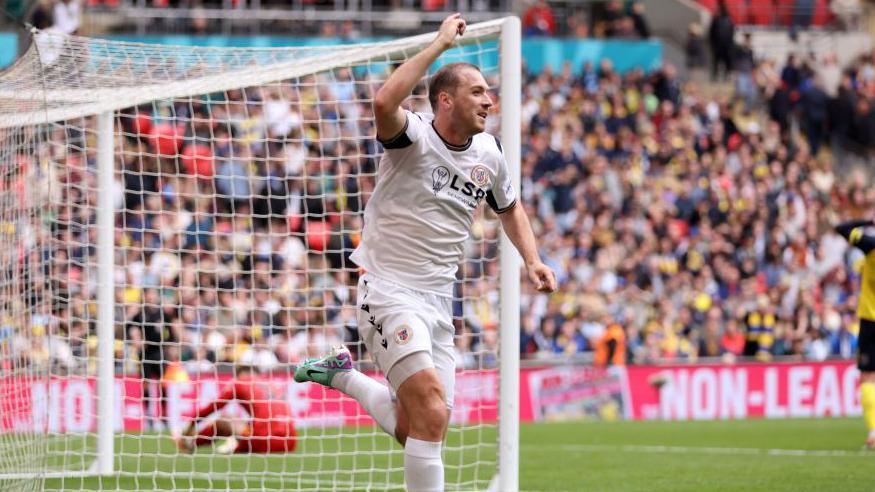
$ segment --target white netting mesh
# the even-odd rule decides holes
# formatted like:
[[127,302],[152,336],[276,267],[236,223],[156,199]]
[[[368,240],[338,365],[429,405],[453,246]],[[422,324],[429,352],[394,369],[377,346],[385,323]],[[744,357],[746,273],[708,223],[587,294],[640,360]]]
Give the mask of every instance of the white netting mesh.
[[46,383],[49,376],[51,357],[57,347],[53,342],[56,334],[51,331],[47,315],[52,296],[47,280],[48,252],[51,248],[46,219],[48,214],[44,204],[48,201],[46,168],[22,156],[40,153],[43,141],[38,127],[0,129],[0,236],[3,246],[0,250],[0,457],[0,490],[40,490],[43,482],[20,475],[39,473],[45,466],[47,440],[31,426],[30,421],[46,420],[46,407],[32,388]]
[[[292,489],[338,490],[399,488],[403,485],[402,450],[367,419],[359,406],[335,391],[291,381],[294,364],[346,342],[365,371],[371,367],[355,326],[355,288],[358,271],[347,258],[359,239],[362,212],[372,191],[381,149],[374,139],[372,97],[392,68],[432,39],[433,34],[382,44],[288,49],[219,49],[141,45],[39,33],[32,49],[0,78],[0,163],[0,231],[7,240],[0,255],[3,326],[0,363],[4,363],[0,421],[20,413],[21,429],[0,428],[1,473],[53,473],[44,485],[49,489],[153,489],[157,490]],[[460,275],[455,306],[459,371],[454,419],[444,451],[448,488],[485,489],[496,468],[498,273],[498,224],[491,212],[479,210]],[[293,453],[220,455],[205,447],[193,455],[181,454],[170,438],[170,430],[181,430],[197,407],[217,397],[241,364],[259,366],[274,398],[289,402],[298,428],[297,448]],[[115,328],[115,422],[96,422],[97,195],[111,194],[114,202]],[[469,27],[463,46],[445,53],[440,62],[467,61],[477,64],[497,90],[499,21]],[[115,187],[99,190],[97,176],[97,112],[114,113]],[[95,477],[88,473],[96,459],[96,427],[111,424],[115,430],[115,477]],[[408,103],[417,110],[428,110],[422,87]],[[5,403],[19,399],[41,404],[29,410]],[[225,415],[245,420],[239,405],[230,405]],[[497,132],[498,114],[491,115],[489,132]]]

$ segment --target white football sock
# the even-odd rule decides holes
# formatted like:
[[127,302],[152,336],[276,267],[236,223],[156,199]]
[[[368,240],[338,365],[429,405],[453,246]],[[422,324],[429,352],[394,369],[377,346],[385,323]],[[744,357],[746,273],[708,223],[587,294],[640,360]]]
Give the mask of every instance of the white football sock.
[[332,380],[332,386],[356,400],[377,423],[387,433],[394,438],[397,421],[395,405],[391,398],[391,394],[389,388],[356,370],[337,373]]
[[442,492],[444,488],[444,469],[441,454],[442,443],[425,441],[407,437],[404,453],[405,480],[408,492]]

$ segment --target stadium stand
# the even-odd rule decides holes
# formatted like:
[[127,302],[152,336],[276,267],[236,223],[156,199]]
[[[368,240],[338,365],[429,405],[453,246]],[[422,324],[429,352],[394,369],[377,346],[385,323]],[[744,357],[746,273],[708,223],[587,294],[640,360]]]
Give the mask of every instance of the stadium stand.
[[[752,87],[740,97],[707,94],[700,86],[681,79],[670,64],[653,73],[616,73],[609,62],[526,74],[523,98],[523,195],[548,264],[557,271],[562,289],[552,296],[539,294],[523,283],[522,356],[539,359],[594,353],[609,340],[623,339],[626,358],[595,357],[613,363],[748,357],[851,358],[856,344],[855,298],[860,256],[830,229],[839,219],[865,215],[875,201],[869,165],[875,139],[875,59],[871,54],[844,68],[828,55],[819,59],[806,56],[783,61],[755,60],[748,68]],[[128,304],[152,296],[165,308],[162,322],[182,345],[181,361],[194,372],[229,360],[269,368],[323,352],[333,343],[355,340],[354,316],[346,310],[327,310],[326,330],[297,331],[303,319],[324,311],[285,308],[344,304],[352,286],[343,272],[312,278],[291,271],[309,265],[308,248],[344,251],[328,260],[338,265],[359,240],[325,219],[325,209],[346,210],[355,221],[365,203],[336,202],[374,185],[370,178],[326,183],[303,179],[305,169],[333,165],[373,171],[376,141],[365,150],[312,148],[306,142],[306,134],[321,131],[288,107],[238,117],[235,135],[264,131],[275,136],[275,159],[214,127],[210,105],[168,108],[161,115],[130,108],[121,155],[135,156],[134,146],[148,149],[144,156],[174,153],[160,147],[180,137],[180,159],[123,160],[117,180],[118,232],[118,279],[129,286],[116,294]],[[51,256],[56,302],[70,306],[74,318],[88,320],[95,308],[94,287],[81,284],[83,258],[91,254],[94,164],[58,148],[62,141],[74,146],[77,139],[55,134],[44,158],[66,158],[70,172],[53,178],[69,204],[38,230],[56,240]],[[34,328],[50,337],[17,337],[17,357],[32,364],[54,364],[72,373],[93,370],[76,364],[95,347],[94,326],[85,321],[55,320],[47,313]],[[465,331],[486,334],[482,343],[493,343],[498,315],[493,286],[479,283],[465,286],[481,295],[463,305]],[[125,331],[144,322],[138,309],[117,311],[119,371],[137,371],[138,350]],[[217,139],[216,150],[245,157],[214,168],[209,147],[197,145],[196,137]],[[353,99],[356,76],[346,73],[328,96]],[[327,286],[325,296],[302,298],[292,286],[309,280]],[[472,367],[471,337],[459,337],[457,359]],[[217,275],[184,268],[195,254]],[[261,91],[231,94],[239,102],[272,97]],[[227,218],[246,209],[261,217],[247,224]],[[219,190],[223,199],[197,198],[196,186]],[[199,120],[184,136],[174,134],[175,124]],[[369,112],[370,108],[350,102],[339,111]],[[179,256],[162,253],[164,247],[190,251]],[[328,190],[325,202],[306,197]],[[45,286],[33,279],[33,296]],[[326,163],[326,151],[340,158]],[[373,134],[368,126],[353,130]]]
[[[828,227],[845,212],[863,213],[875,197],[863,172],[848,171],[847,179],[839,179],[826,150],[815,157],[804,140],[770,117],[762,100],[750,111],[729,99],[704,98],[694,86],[680,84],[669,65],[657,73],[617,75],[606,62],[597,69],[529,74],[525,85],[524,104],[523,192],[549,264],[559,273],[561,293],[547,297],[524,286],[523,305],[531,306],[524,317],[522,352],[528,358],[592,352],[614,323],[624,327],[629,358],[632,362],[741,356],[851,357],[854,348],[855,256]],[[116,196],[120,213],[116,243],[127,267],[116,275],[129,286],[117,294],[128,303],[147,297],[166,307],[163,322],[183,344],[182,361],[194,369],[225,361],[248,361],[268,368],[320,352],[353,332],[351,313],[330,310],[329,328],[304,337],[295,328],[309,311],[279,309],[283,306],[340,305],[351,287],[341,272],[318,279],[331,287],[324,298],[288,297],[288,284],[308,281],[299,274],[283,275],[284,269],[308,263],[307,248],[325,247],[322,203],[302,198],[303,168],[324,165],[318,149],[289,145],[280,159],[265,167],[235,163],[209,170],[210,157],[187,134],[179,164],[206,176],[225,198],[196,200],[190,175],[175,176],[175,163],[157,160],[122,162]],[[70,304],[75,318],[88,319],[87,311],[94,309],[93,289],[78,283],[84,258],[94,249],[60,246],[89,243],[89,218],[94,163],[70,157],[68,180],[60,185],[71,207],[58,211],[50,232],[60,247],[51,253],[59,303]],[[48,334],[63,334],[41,347],[19,347],[21,357],[35,364],[55,363],[66,367],[94,346],[92,325],[61,321],[40,327]],[[482,295],[465,307],[466,331],[494,331],[497,312],[489,284],[472,286]],[[174,119],[141,112],[126,132],[131,136],[152,126],[151,139],[125,139],[124,146],[147,145],[158,155],[162,128]],[[860,112],[873,86],[871,58],[845,75]],[[816,89],[814,69],[803,63],[797,89],[802,91],[790,118],[809,121],[808,94]],[[240,127],[282,132],[313,132],[315,127],[277,128],[295,123],[256,115],[240,121]],[[767,62],[757,67],[758,93],[774,106],[776,77]],[[211,110],[206,106],[174,109],[176,120],[201,117],[208,132]],[[249,209],[274,214],[246,225],[228,220],[229,212]],[[195,272],[183,266],[194,253],[215,264],[218,275]],[[358,238],[329,229],[328,240],[348,251]],[[139,309],[117,312],[118,330],[138,324]],[[135,370],[137,348],[119,343],[119,359]],[[163,248],[186,249],[179,265]],[[344,184],[346,192],[373,184],[364,180]],[[331,194],[325,205],[334,209],[342,195]],[[341,166],[373,166],[372,162],[343,161]],[[237,156],[251,151],[235,139]],[[459,360],[466,361],[464,338],[460,340]],[[349,214],[356,214],[363,204],[349,203]],[[173,166],[173,173],[162,174],[161,166]]]

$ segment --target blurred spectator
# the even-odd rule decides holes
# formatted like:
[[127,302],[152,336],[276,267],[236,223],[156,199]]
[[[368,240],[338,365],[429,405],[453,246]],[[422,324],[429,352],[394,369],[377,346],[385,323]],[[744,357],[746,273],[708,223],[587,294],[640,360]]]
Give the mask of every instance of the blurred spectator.
[[817,67],[816,71],[823,85],[823,89],[830,99],[835,99],[838,95],[838,91],[841,83],[842,75],[842,70],[838,63],[838,56],[834,53],[828,53],[823,59],[821,63]]
[[30,20],[32,25],[40,31],[34,36],[34,42],[39,48],[39,54],[41,62],[47,66],[51,66],[57,61],[64,49],[64,37],[67,33],[63,32],[56,24],[55,14],[56,14],[52,0],[41,0],[32,13]]
[[875,141],[875,113],[872,109],[871,102],[865,98],[861,98],[856,101],[856,105],[851,119],[849,133],[851,142],[859,149],[865,152],[872,148],[872,142]]
[[191,34],[201,36],[206,35],[209,27],[209,22],[206,16],[205,10],[201,4],[197,2],[191,10],[190,25]]
[[735,86],[736,94],[744,100],[745,104],[745,109],[749,111],[752,109],[757,93],[754,78],[755,62],[751,34],[745,33],[741,44],[735,46],[735,51],[732,63],[732,67],[735,73]]
[[712,61],[712,80],[719,80],[727,78],[732,68],[732,51],[735,44],[734,38],[735,34],[735,26],[727,8],[724,0],[720,0],[717,13],[713,18],[709,30],[709,41],[711,49]]
[[538,347],[539,356],[543,358],[552,357],[563,352],[563,348],[557,343],[557,331],[555,318],[551,317],[548,317],[543,319],[540,329],[540,335],[536,340]]
[[815,329],[810,330],[808,341],[805,348],[805,355],[807,359],[817,361],[823,361],[828,357],[830,348],[828,341],[824,339],[821,330],[815,328]]
[[341,39],[345,42],[349,43],[353,43],[359,41],[361,37],[361,33],[354,22],[350,20],[342,21],[339,35]]
[[860,24],[862,12],[862,5],[860,0],[830,0],[829,5],[831,10],[836,16],[840,27],[846,29],[856,29]]
[[778,124],[782,134],[786,134],[790,126],[790,117],[793,103],[790,89],[786,83],[780,81],[780,84],[770,89],[771,96],[768,102],[769,112],[769,117]]
[[816,156],[826,136],[828,112],[829,98],[823,89],[821,80],[816,76],[808,88],[803,93],[801,99],[801,109],[803,117],[804,130],[806,135],[811,154]]
[[700,358],[715,358],[723,355],[724,351],[722,347],[721,333],[725,324],[722,311],[717,307],[711,307],[707,312],[702,328],[702,331],[698,341],[697,356]]
[[56,0],[53,11],[54,17],[54,27],[64,34],[76,34],[81,24],[81,15],[82,5],[80,0]]
[[248,366],[256,367],[263,373],[268,373],[272,370],[280,363],[274,351],[269,348],[265,343],[259,340],[245,347],[240,355],[235,361],[236,364],[240,364]]
[[38,29],[44,30],[54,25],[54,6],[52,0],[38,0],[31,13],[29,22]]
[[575,323],[571,320],[565,320],[562,325],[559,333],[556,338],[556,345],[558,350],[565,355],[572,355],[585,352],[587,348],[586,340],[583,335],[578,329]]
[[701,25],[697,23],[692,23],[688,29],[688,34],[685,47],[685,64],[691,80],[698,84],[705,82],[704,75],[707,64],[707,58]]
[[214,372],[215,368],[215,365],[213,361],[209,360],[209,354],[206,347],[203,345],[197,345],[185,363],[184,366],[187,373],[194,375],[201,373],[209,374]]
[[786,62],[781,72],[781,80],[791,92],[798,90],[801,83],[803,74],[800,68],[799,59],[794,53],[789,54]]
[[838,326],[833,326],[831,332],[831,345],[829,353],[844,359],[852,359],[856,357],[857,349],[857,339],[859,328],[859,322],[852,315],[847,315],[843,318],[836,313],[838,320]]
[[567,19],[567,27],[568,33],[571,38],[586,38],[590,36],[590,22],[584,11],[580,10],[569,15]]
[[551,36],[555,34],[556,26],[554,15],[551,8],[546,0],[535,0],[535,3],[526,10],[523,15],[522,22],[523,34],[526,36]]
[[604,36],[609,38],[616,37],[621,34],[623,30],[623,26],[622,26],[624,17],[622,9],[622,3],[618,0],[608,0],[605,4],[602,19],[602,31]]
[[734,356],[742,356],[744,351],[745,341],[745,336],[738,328],[738,322],[734,319],[728,319],[723,330],[723,334],[720,341],[720,345],[722,354],[730,354]]
[[[165,352],[168,343],[178,342],[182,338],[170,328],[171,317],[166,314],[158,288],[150,287],[145,290],[142,309],[129,320],[127,331],[127,336],[137,349],[143,386],[143,394],[144,414],[153,416],[152,424],[157,425],[166,403],[161,382],[164,375],[165,363],[170,360]],[[159,415],[153,414],[150,410],[150,406],[155,404],[163,410]],[[173,308],[172,304],[166,307]]]
[[636,2],[632,4],[630,15],[634,25],[635,32],[640,39],[649,39],[651,35],[649,25],[645,16],[645,6],[643,2]]
[[757,305],[755,309],[747,313],[744,318],[746,337],[746,341],[744,349],[744,355],[750,357],[755,357],[766,360],[770,359],[771,349],[775,339],[776,329],[778,320],[767,296],[761,294],[757,299]]
[[620,366],[625,365],[626,359],[626,337],[622,326],[616,323],[610,323],[606,328],[604,332],[599,338],[595,345],[594,364],[599,367],[616,366]]
[[805,29],[810,26],[814,17],[816,0],[795,0],[793,6],[792,19],[790,29],[791,37],[795,36],[798,29]]
[[461,333],[457,333],[454,346],[454,356],[457,367],[471,368],[476,367],[477,363],[473,345],[474,337],[469,329],[465,325],[462,329]]

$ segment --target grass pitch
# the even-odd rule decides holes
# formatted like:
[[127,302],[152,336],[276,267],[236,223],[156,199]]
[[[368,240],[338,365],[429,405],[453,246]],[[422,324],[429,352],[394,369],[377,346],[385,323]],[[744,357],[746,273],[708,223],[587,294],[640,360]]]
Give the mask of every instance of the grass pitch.
[[[875,453],[860,450],[865,433],[861,419],[828,419],[820,420],[760,420],[708,422],[602,422],[530,424],[521,426],[520,487],[528,491],[783,491],[875,491]],[[384,490],[403,481],[403,457],[389,439],[369,433],[348,434],[339,439],[336,432],[311,429],[301,438],[298,453],[285,456],[218,456],[204,450],[193,456],[174,455],[175,449],[167,436],[151,435],[126,436],[118,438],[120,476],[108,478],[72,478],[47,480],[46,489],[173,490],[362,490],[370,482],[374,490]],[[494,447],[479,450],[459,445],[494,437],[494,429],[450,433],[446,457],[448,484],[462,482],[466,489],[483,488],[495,470]],[[321,451],[323,458],[312,456]]]
[[529,490],[617,491],[785,491],[790,492],[875,491],[875,453],[861,450],[865,432],[862,419],[804,419],[701,422],[632,422],[565,424],[541,424],[524,427],[521,442],[521,488]]

